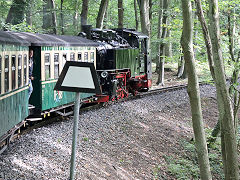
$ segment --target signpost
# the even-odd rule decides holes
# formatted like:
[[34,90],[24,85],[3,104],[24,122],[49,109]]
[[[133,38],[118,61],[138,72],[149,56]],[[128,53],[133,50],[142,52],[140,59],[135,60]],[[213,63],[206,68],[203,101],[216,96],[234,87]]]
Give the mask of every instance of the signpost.
[[74,178],[76,156],[77,140],[78,130],[79,110],[81,106],[80,92],[89,93],[94,93],[99,94],[101,93],[97,77],[97,74],[93,63],[78,62],[72,61],[67,61],[61,73],[54,89],[54,90],[65,91],[76,92],[76,95],[74,109],[74,120],[72,144],[71,164],[70,171],[70,180],[73,180]]

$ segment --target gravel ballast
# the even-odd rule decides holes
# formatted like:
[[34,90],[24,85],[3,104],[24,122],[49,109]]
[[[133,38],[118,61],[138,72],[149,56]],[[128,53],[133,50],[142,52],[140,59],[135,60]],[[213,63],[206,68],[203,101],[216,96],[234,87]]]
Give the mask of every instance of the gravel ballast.
[[[76,179],[119,179],[153,179],[157,177],[161,179],[167,179],[168,175],[165,166],[164,156],[174,154],[181,150],[179,144],[181,138],[191,138],[193,135],[191,125],[189,101],[186,89],[154,95],[153,95],[129,101],[115,103],[106,107],[81,113],[79,121],[79,131],[76,164]],[[72,136],[73,117],[69,117],[69,119],[36,129],[27,134],[23,135],[18,139],[11,143],[10,148],[0,155],[0,179],[9,180],[37,180],[41,179],[52,180],[65,180],[69,179]],[[210,85],[205,85],[201,87],[201,98],[215,98],[215,88]],[[184,106],[186,110],[178,112],[176,110]]]

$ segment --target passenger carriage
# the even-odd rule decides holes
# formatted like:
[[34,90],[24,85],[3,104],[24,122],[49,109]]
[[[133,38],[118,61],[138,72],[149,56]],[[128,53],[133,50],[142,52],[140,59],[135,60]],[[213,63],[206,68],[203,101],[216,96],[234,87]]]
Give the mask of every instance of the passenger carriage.
[[29,42],[22,39],[7,32],[0,31],[0,142],[9,143],[10,138],[19,127],[23,125],[24,120],[28,115],[28,60]]
[[[32,45],[28,48],[33,50],[34,54],[33,56],[34,62],[33,74],[34,80],[32,81],[33,87],[33,92],[30,98],[29,103],[35,107],[33,114],[35,118],[40,119],[35,116],[39,114],[39,117],[49,115],[49,113],[55,111],[60,114],[65,115],[69,115],[63,111],[59,110],[72,106],[75,97],[74,93],[69,92],[55,91],[54,88],[58,78],[63,68],[66,61],[72,61],[91,62],[96,64],[96,47],[98,44],[90,40],[86,39],[76,36],[62,36],[42,34],[24,33],[11,33],[25,40]],[[81,93],[81,99],[91,96],[94,94]],[[30,120],[34,120],[33,118]]]

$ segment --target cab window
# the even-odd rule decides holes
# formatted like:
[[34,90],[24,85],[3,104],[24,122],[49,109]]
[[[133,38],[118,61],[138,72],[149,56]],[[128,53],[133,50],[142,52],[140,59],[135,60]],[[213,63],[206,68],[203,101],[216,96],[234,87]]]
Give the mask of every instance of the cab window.
[[46,56],[44,57],[45,61],[45,80],[49,80],[51,76],[50,71],[51,73],[50,69],[51,71],[50,66],[50,54],[48,53],[44,55]]
[[11,63],[12,67],[11,65],[12,75],[12,90],[16,89],[16,57],[14,54],[11,59],[12,65]]
[[84,55],[84,61],[87,62],[88,62],[88,52],[85,52]]
[[21,87],[22,85],[22,55],[19,55],[18,58],[18,76],[17,74],[18,78],[18,87]]
[[24,77],[23,75],[24,82],[23,80],[24,84],[25,86],[28,82],[27,81],[27,76],[28,78],[27,73],[27,56],[28,55],[24,54],[24,68],[23,66],[24,70]]
[[54,54],[54,77],[55,79],[59,77],[59,54]]
[[5,88],[4,88],[6,93],[7,92],[9,91],[9,57],[7,54],[5,57],[5,71],[4,69],[5,73],[5,76],[4,80]]
[[70,61],[75,61],[75,53],[71,53],[70,56]]

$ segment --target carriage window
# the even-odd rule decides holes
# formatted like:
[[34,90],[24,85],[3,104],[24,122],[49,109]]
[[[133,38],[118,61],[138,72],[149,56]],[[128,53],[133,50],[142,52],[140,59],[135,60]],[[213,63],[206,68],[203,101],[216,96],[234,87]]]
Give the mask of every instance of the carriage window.
[[75,53],[71,53],[70,56],[70,61],[75,61]]
[[90,61],[93,62],[94,62],[94,52],[91,52],[90,57]]
[[27,72],[27,56],[28,55],[24,54],[24,68],[23,66],[24,70],[24,77],[23,75],[24,80],[24,84],[25,86],[28,82],[27,81],[27,75],[28,77]]
[[85,52],[84,55],[84,61],[87,62],[88,62],[88,52]]
[[21,87],[22,85],[22,55],[19,55],[18,58],[18,87]]
[[46,80],[50,79],[51,75],[50,77],[50,54],[48,53],[49,54],[45,54],[45,80]]
[[12,71],[12,89],[13,91],[16,87],[16,57],[14,54],[12,57],[12,69],[11,67]]
[[58,78],[59,76],[59,54],[54,54],[54,78]]
[[5,77],[4,81],[5,87],[5,92],[8,92],[9,90],[9,57],[7,54],[5,57]]
[[1,82],[2,72],[1,74],[2,70],[1,67],[2,69],[2,56],[0,56],[0,95],[1,93],[2,86],[1,88],[2,85]]
[[82,53],[79,52],[78,55],[78,61],[82,61]]

